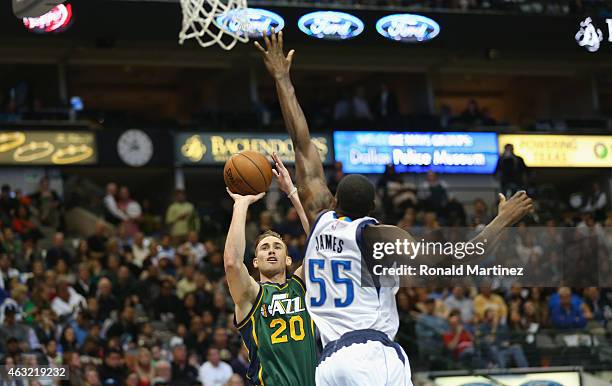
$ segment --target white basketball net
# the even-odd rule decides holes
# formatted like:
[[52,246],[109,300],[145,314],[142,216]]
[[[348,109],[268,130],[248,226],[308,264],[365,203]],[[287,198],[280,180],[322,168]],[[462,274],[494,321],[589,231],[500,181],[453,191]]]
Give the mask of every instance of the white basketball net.
[[[208,47],[217,44],[225,50],[229,50],[233,48],[237,41],[245,43],[249,41],[246,28],[240,28],[234,32],[228,28],[228,18],[225,18],[225,22],[218,23],[217,17],[224,15],[233,15],[234,19],[239,18],[243,15],[246,19],[246,12],[235,12],[238,10],[243,10],[247,8],[247,0],[180,0],[183,15],[182,28],[179,35],[179,43],[183,44],[186,39],[195,39],[203,47]],[[247,25],[248,21],[233,20],[235,25]]]

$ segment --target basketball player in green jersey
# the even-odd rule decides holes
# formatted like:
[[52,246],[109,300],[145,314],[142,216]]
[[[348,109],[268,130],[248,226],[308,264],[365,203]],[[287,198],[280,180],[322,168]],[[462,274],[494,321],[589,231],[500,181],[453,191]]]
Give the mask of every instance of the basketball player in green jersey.
[[[226,241],[224,255],[224,264],[230,292],[235,304],[235,322],[249,352],[250,365],[246,376],[252,385],[283,386],[314,386],[315,367],[317,362],[314,333],[314,325],[305,307],[305,289],[302,265],[297,269],[294,275],[287,277],[287,268],[293,262],[287,252],[287,247],[279,235],[270,231],[263,232],[257,239],[253,264],[259,270],[260,282],[256,281],[250,276],[243,259],[245,252],[245,228],[247,212],[250,205],[262,198],[266,193],[242,196],[227,190],[234,201],[232,218]],[[295,188],[287,171],[278,157],[273,155],[277,167],[274,173],[282,190],[287,193],[298,213],[304,227],[308,230],[308,223]]]

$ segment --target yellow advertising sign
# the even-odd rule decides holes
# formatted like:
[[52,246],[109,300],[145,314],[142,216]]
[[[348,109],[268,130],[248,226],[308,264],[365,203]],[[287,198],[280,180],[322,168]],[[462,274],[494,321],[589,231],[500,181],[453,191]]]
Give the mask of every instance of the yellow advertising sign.
[[501,152],[506,144],[514,144],[514,152],[523,158],[527,167],[612,167],[612,136],[578,135],[544,135],[514,134],[506,135],[500,134],[499,139],[499,147]]
[[40,131],[0,131],[0,164],[9,165],[59,165],[82,164],[92,164],[97,162],[95,135],[89,132],[62,132]]
[[[244,150],[252,150],[268,155],[276,153],[283,162],[293,164],[295,160],[295,156],[292,141],[288,134],[282,133],[195,133],[178,133],[175,138],[175,150],[176,158],[180,163],[187,164],[215,165],[225,163],[232,155]],[[324,135],[313,135],[312,140],[321,157],[321,161],[325,164],[329,164],[333,162],[331,151],[331,137]]]

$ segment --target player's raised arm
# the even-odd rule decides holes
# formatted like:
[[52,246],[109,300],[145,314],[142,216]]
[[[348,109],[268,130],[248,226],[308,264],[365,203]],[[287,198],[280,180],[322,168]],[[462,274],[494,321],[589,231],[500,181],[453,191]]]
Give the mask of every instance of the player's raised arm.
[[533,211],[533,200],[527,195],[525,191],[519,191],[507,200],[505,196],[500,192],[499,197],[500,201],[498,207],[498,214],[472,241],[473,243],[482,242],[486,239],[486,243],[491,248],[495,246],[503,230],[508,227],[513,226],[529,213]]
[[246,317],[253,306],[259,290],[259,286],[255,280],[251,277],[244,262],[245,247],[246,243],[245,231],[247,212],[250,205],[263,197],[265,193],[243,196],[233,193],[228,189],[226,189],[234,201],[232,219],[228,232],[224,252],[224,266],[231,296],[236,305],[236,320],[239,322]]
[[295,152],[296,169],[299,188],[299,194],[302,200],[309,223],[313,224],[315,218],[322,210],[332,207],[333,197],[327,186],[320,156],[311,139],[307,122],[296,96],[290,77],[290,69],[294,53],[294,49],[290,51],[286,57],[283,51],[283,38],[282,31],[277,34],[272,31],[270,38],[264,35],[265,49],[256,41],[255,45],[262,53],[266,67],[274,79],[286,127],[292,139]]

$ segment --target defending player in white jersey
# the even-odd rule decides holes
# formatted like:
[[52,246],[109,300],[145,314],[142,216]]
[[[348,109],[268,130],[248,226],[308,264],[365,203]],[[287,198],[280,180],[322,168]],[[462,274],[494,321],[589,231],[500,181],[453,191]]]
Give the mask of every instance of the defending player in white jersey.
[[[368,179],[360,175],[349,175],[340,180],[335,198],[327,187],[320,156],[311,139],[305,117],[297,100],[289,74],[294,51],[290,51],[286,57],[283,51],[283,37],[281,32],[264,38],[266,49],[255,43],[262,53],[267,69],[274,78],[284,119],[294,146],[299,193],[311,228],[304,262],[305,276],[307,286],[306,303],[309,312],[320,332],[324,348],[316,370],[316,382],[318,386],[333,385],[343,386],[412,385],[409,361],[403,349],[393,341],[398,329],[399,321],[395,298],[399,286],[361,286],[361,262],[368,264],[372,257],[366,253],[374,242],[393,242],[398,239],[414,240],[406,231],[394,226],[382,225],[368,215],[374,208],[375,188]],[[499,214],[473,242],[487,239],[493,245],[502,229],[515,223],[532,209],[531,199],[523,192],[519,192],[509,200],[500,195]]]

